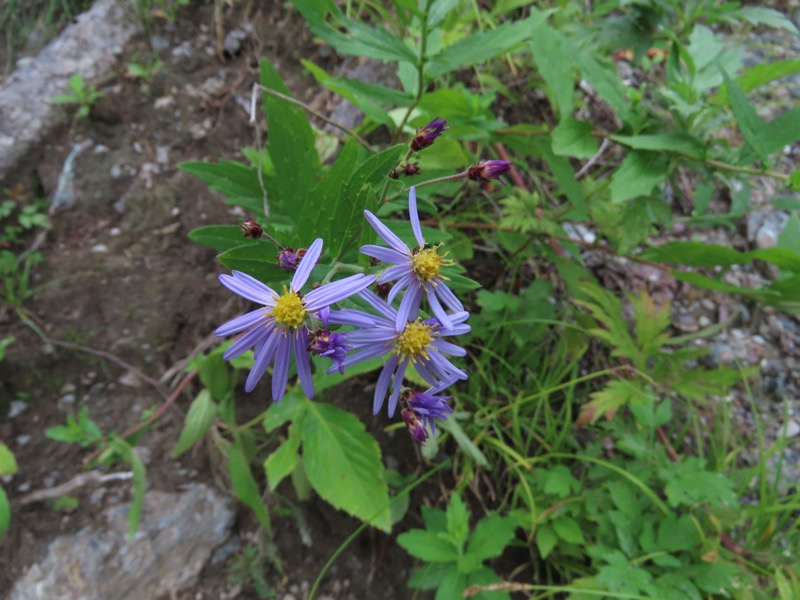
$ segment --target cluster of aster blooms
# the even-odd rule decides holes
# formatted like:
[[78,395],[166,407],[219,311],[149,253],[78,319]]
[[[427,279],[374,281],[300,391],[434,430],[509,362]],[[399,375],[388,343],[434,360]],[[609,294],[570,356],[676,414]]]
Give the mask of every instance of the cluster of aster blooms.
[[[423,238],[417,207],[416,192],[412,186],[409,197],[410,220],[417,245],[411,249],[373,214],[365,210],[365,219],[388,246],[368,244],[361,248],[362,253],[389,266],[376,276],[359,274],[316,287],[307,293],[301,293],[323,251],[323,240],[317,239],[303,252],[284,247],[278,255],[279,267],[294,271],[291,283],[279,292],[248,275],[237,271],[219,276],[221,283],[235,293],[260,305],[257,309],[229,321],[215,331],[218,336],[241,334],[222,355],[227,360],[254,348],[254,362],[245,384],[245,391],[251,392],[272,364],[272,399],[278,402],[286,392],[291,361],[293,356],[301,387],[308,397],[314,396],[310,356],[316,355],[330,358],[333,363],[327,373],[343,372],[347,367],[369,359],[385,357],[386,361],[377,381],[372,409],[376,415],[388,397],[388,413],[391,418],[400,403],[402,416],[414,438],[422,444],[428,437],[428,429],[435,433],[435,419],[444,419],[452,410],[442,392],[456,381],[467,379],[467,374],[451,362],[448,357],[466,355],[465,350],[445,338],[467,333],[470,328],[465,323],[469,314],[448,286],[441,270],[452,262],[440,253],[440,245],[428,245]],[[405,375],[410,366],[431,386],[425,391],[404,388]],[[335,305],[357,294],[371,307],[372,312],[350,308],[336,309]],[[419,314],[425,299],[431,318],[424,318]],[[379,294],[367,289],[375,283]]]

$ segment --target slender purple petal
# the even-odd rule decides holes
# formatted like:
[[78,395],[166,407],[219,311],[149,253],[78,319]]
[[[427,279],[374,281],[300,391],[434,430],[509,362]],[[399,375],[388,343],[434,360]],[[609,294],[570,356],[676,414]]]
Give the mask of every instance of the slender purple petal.
[[446,284],[444,280],[439,279],[436,283],[435,290],[437,294],[445,305],[452,310],[457,312],[465,310],[462,304]]
[[223,360],[228,360],[235,358],[268,338],[271,334],[274,328],[274,322],[270,322],[268,326],[257,326],[244,334],[234,342],[223,354]]
[[[346,368],[355,364],[386,354],[388,350],[386,346],[370,346],[356,353],[348,355],[342,364],[343,368]],[[339,367],[334,364],[325,372],[330,375],[338,371]]]
[[224,337],[242,331],[256,325],[260,322],[268,318],[265,314],[265,308],[260,308],[235,318],[227,322],[216,329],[214,333],[219,337]]
[[417,206],[416,190],[414,186],[411,186],[409,193],[409,199],[408,204],[412,229],[419,247],[421,248],[425,242],[422,234]]
[[405,373],[408,366],[409,360],[405,357],[399,364],[394,377],[392,387],[392,392],[389,400],[388,413],[389,418],[392,418],[396,409],[399,394],[402,386]]
[[408,320],[416,320],[423,293],[421,287],[415,287],[411,286],[406,291],[400,304],[395,322],[396,332],[401,332],[405,328]]
[[364,290],[359,295],[381,314],[388,319],[395,321],[397,313],[387,302],[369,290]]
[[314,388],[310,366],[310,355],[307,349],[309,345],[309,339],[305,327],[296,332],[294,343],[294,350],[298,376],[300,380],[302,388],[308,398],[314,398]]
[[438,369],[442,375],[436,379],[440,380],[454,376],[464,380],[468,378],[466,373],[454,365],[439,352],[430,352],[429,357],[434,369]]
[[377,415],[383,404],[393,373],[397,366],[399,359],[398,355],[392,355],[385,365],[377,381],[374,397],[373,406],[373,414]]
[[450,379],[444,380],[433,386],[429,389],[424,393],[430,395],[435,395],[449,387],[455,383],[459,379],[456,377],[451,377]]
[[299,265],[292,278],[291,284],[292,290],[299,291],[305,285],[314,267],[322,252],[323,241],[321,238],[317,238],[308,249],[306,253],[300,261]]
[[387,302],[391,304],[394,300],[400,291],[412,285],[419,285],[414,274],[410,273],[399,280],[393,285],[387,297]]
[[379,278],[379,283],[387,283],[409,275],[413,275],[413,270],[410,264],[407,263],[390,267],[383,271]]
[[467,352],[464,348],[441,339],[437,339],[432,342],[433,346],[437,348],[441,352],[453,356],[461,357],[466,356]]
[[327,323],[338,325],[347,325],[359,327],[371,327],[375,325],[376,321],[372,316],[359,310],[346,309],[340,310],[330,310],[328,314]]
[[361,347],[366,344],[383,343],[389,343],[395,339],[398,334],[393,328],[377,327],[353,331],[348,333],[348,341],[357,347]]
[[272,397],[275,402],[280,401],[285,393],[288,380],[289,365],[292,352],[292,344],[289,336],[279,332],[280,338],[277,344],[275,365],[273,369],[272,384]]
[[307,310],[314,311],[341,301],[365,289],[374,283],[375,277],[371,275],[356,274],[341,280],[324,285],[307,293],[303,301]]
[[426,286],[427,295],[426,296],[430,305],[432,312],[441,323],[445,329],[452,329],[453,324],[450,318],[442,307],[434,291],[434,287],[430,282]]
[[274,356],[281,333],[279,332],[273,332],[273,334],[266,342],[261,344],[256,348],[254,364],[248,375],[245,385],[245,391],[249,393],[253,390],[264,374],[271,361]]
[[360,248],[361,253],[387,263],[394,264],[401,264],[408,261],[408,256],[393,249],[370,244],[369,245],[365,245]]
[[469,318],[470,314],[468,311],[460,311],[450,315],[451,319],[454,324],[459,325],[465,322]]
[[438,384],[440,378],[438,378],[433,374],[428,365],[430,364],[423,361],[417,361],[414,366],[414,367],[417,372],[424,380],[432,385]]
[[364,216],[379,236],[388,244],[398,252],[405,255],[409,255],[411,252],[409,248],[404,244],[400,238],[381,222],[369,211],[365,209]]
[[234,271],[234,276],[222,274],[219,277],[220,282],[227,288],[237,294],[249,300],[265,306],[274,305],[274,298],[276,294],[271,288],[244,274]]

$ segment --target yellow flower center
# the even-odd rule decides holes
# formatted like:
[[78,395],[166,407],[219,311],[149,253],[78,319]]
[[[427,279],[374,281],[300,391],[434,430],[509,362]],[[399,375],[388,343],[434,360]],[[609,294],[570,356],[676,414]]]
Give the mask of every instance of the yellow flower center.
[[426,249],[422,248],[410,256],[413,270],[420,281],[427,282],[432,280],[440,276],[440,271],[443,266],[447,266],[453,264],[451,260],[446,259],[438,254],[438,246]]
[[302,298],[292,290],[288,290],[285,285],[283,289],[284,294],[277,298],[276,304],[272,309],[271,315],[277,323],[285,327],[292,328],[297,328],[305,319],[307,312],[304,306]]
[[395,343],[395,352],[399,354],[410,358],[414,362],[421,357],[428,359],[428,350],[433,339],[432,330],[431,326],[418,321],[416,322],[407,324],[404,330],[398,337]]

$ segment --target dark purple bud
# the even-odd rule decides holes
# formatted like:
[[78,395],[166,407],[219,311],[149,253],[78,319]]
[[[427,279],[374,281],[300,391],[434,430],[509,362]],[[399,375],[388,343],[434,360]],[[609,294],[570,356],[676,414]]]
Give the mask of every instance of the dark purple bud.
[[446,125],[446,119],[438,119],[438,115],[429,123],[423,127],[418,129],[415,136],[411,142],[410,147],[412,151],[417,152],[432,145],[437,137],[441,135],[443,131],[449,129]]
[[421,445],[427,441],[428,437],[427,431],[423,423],[414,412],[408,409],[403,409],[402,414],[403,420],[405,421],[407,428],[416,442]]
[[330,358],[337,367],[341,375],[344,371],[344,361],[346,357],[346,352],[353,347],[346,344],[346,333],[332,333],[327,330],[318,329],[311,336],[308,351],[316,355]]
[[420,173],[419,163],[412,163],[408,162],[403,164],[402,174],[405,176],[414,176]]
[[263,232],[263,227],[253,219],[249,218],[240,224],[240,229],[245,237],[256,239],[262,238]]
[[386,300],[388,299],[388,294],[392,287],[392,283],[378,283],[375,287],[375,292],[381,299]]
[[486,161],[482,161],[469,167],[467,171],[468,178],[475,181],[489,182],[493,179],[506,186],[506,183],[500,178],[511,169],[512,163],[504,160],[490,160]]
[[425,424],[429,426],[433,434],[436,432],[435,419],[446,420],[448,414],[452,413],[453,409],[449,406],[448,401],[452,396],[446,396],[432,395],[427,393],[411,391],[407,391],[404,397],[407,408],[415,413]]
[[279,268],[292,271],[296,270],[299,262],[307,252],[307,249],[303,249],[295,250],[291,247],[287,247],[282,249],[277,253],[276,258],[277,262],[276,267]]

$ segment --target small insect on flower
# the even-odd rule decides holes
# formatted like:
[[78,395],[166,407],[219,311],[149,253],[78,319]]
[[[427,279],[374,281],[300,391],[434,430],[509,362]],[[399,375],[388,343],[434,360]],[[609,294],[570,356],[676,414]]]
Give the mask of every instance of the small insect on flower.
[[[340,311],[330,310],[330,306],[363,290],[374,283],[374,277],[360,274],[320,286],[304,296],[299,292],[307,282],[313,268],[322,252],[323,240],[317,239],[309,248],[307,254],[300,260],[289,287],[284,286],[281,294],[247,274],[238,271],[220,275],[221,283],[236,294],[259,304],[260,308],[227,322],[216,330],[215,334],[221,337],[244,332],[222,355],[225,360],[232,359],[255,347],[254,363],[245,383],[245,391],[251,392],[273,361],[272,398],[278,402],[285,394],[292,354],[294,356],[302,389],[309,398],[315,396],[310,364],[311,331],[315,330],[321,313],[325,315],[337,315]],[[348,321],[346,315],[338,317],[341,321],[361,326],[369,325],[372,319],[352,318]]]
[[378,245],[364,245],[360,249],[363,254],[394,265],[388,268],[379,276],[378,283],[395,282],[386,299],[390,304],[400,291],[406,290],[397,313],[397,331],[403,329],[409,319],[415,319],[419,309],[423,295],[426,296],[432,312],[447,329],[453,326],[452,318],[445,310],[444,306],[456,312],[464,311],[463,305],[445,283],[446,278],[441,272],[443,267],[451,266],[454,262],[439,253],[440,245],[433,246],[427,245],[423,237],[418,213],[415,187],[410,187],[409,204],[410,219],[415,238],[419,246],[412,250],[369,211],[364,211],[365,217],[376,232],[390,247],[386,248]]

